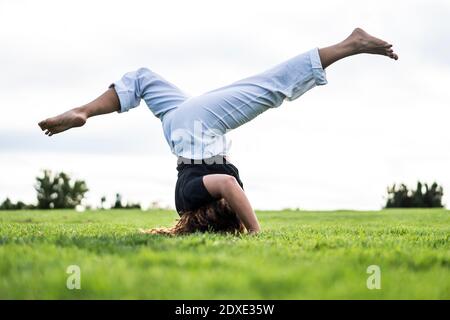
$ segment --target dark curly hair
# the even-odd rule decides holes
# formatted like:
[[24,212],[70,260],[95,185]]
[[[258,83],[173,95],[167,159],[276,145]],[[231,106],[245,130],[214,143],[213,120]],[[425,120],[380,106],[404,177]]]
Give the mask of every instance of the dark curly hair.
[[178,220],[175,226],[168,228],[156,228],[142,231],[143,233],[152,234],[175,235],[189,234],[196,232],[215,232],[232,233],[236,234],[245,232],[245,228],[240,219],[225,200],[222,199],[206,205],[194,211],[184,212]]

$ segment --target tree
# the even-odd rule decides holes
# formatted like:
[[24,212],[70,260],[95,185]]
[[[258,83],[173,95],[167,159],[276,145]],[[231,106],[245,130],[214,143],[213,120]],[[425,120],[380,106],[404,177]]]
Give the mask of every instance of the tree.
[[122,196],[120,193],[116,193],[116,199],[113,207],[111,208],[114,209],[141,209],[141,205],[138,203],[133,203],[127,202],[124,206],[123,203]]
[[395,184],[389,187],[387,191],[388,194],[385,208],[442,208],[443,187],[434,182],[430,187],[427,183],[423,184],[419,181],[415,190],[413,189],[409,190],[405,184],[401,184],[398,186]]
[[14,205],[11,200],[7,197],[0,206],[0,209],[3,210],[14,210]]
[[36,177],[35,189],[37,192],[38,208],[42,209],[73,208],[80,204],[85,194],[88,190],[85,181],[79,180],[72,181],[69,175],[63,172],[53,174],[50,170],[43,170],[43,176]]
[[32,209],[35,207],[32,205],[28,205],[21,201],[19,201],[16,203],[12,202],[8,197],[0,204],[0,210],[19,210],[28,209]]
[[116,194],[116,199],[114,204],[113,209],[119,209],[123,208],[122,202],[122,198],[121,194],[117,193]]
[[107,196],[102,196],[100,202],[101,200],[101,204],[100,209],[105,209],[106,197]]

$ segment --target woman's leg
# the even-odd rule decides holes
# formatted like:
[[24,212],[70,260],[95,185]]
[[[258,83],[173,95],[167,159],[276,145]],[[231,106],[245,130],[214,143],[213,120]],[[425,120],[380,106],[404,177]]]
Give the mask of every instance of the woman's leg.
[[83,126],[86,122],[88,118],[93,116],[115,112],[120,110],[120,106],[119,99],[113,88],[110,88],[99,97],[87,104],[80,107],[74,108],[57,116],[43,120],[38,124],[45,134],[50,136],[67,130],[71,128]]
[[175,109],[189,97],[174,85],[157,74],[144,67],[135,71],[125,74],[120,80],[113,83],[107,91],[91,102],[83,106],[72,109],[58,116],[41,121],[39,125],[46,134],[50,136],[54,134],[59,133],[74,127],[83,126],[89,117],[116,112],[124,112],[136,107],[140,104],[141,99],[144,99],[148,107],[156,117],[161,118],[167,111]]
[[171,126],[172,130],[194,132],[194,125],[202,128],[202,134],[212,137],[225,134],[229,130],[234,129],[250,121],[268,109],[280,106],[285,99],[293,100],[317,85],[323,85],[327,83],[326,76],[321,64],[319,50],[316,48],[292,58],[266,71],[192,98],[183,103],[177,111],[177,116],[172,121]]
[[326,76],[324,69],[334,62],[349,56],[362,53],[370,53],[388,56],[394,59],[399,58],[393,51],[389,43],[371,36],[359,28],[354,30],[350,36],[340,43],[323,49],[314,49],[286,61],[264,72],[190,99],[181,105],[178,111],[180,115],[172,124],[172,128],[181,130],[185,128],[190,131],[194,129],[187,127],[196,121],[200,122],[205,129],[215,131],[210,135],[223,134],[229,130],[234,129],[248,122],[268,109],[280,106],[284,100],[292,100],[296,99],[309,90],[318,85],[323,85],[327,83]]

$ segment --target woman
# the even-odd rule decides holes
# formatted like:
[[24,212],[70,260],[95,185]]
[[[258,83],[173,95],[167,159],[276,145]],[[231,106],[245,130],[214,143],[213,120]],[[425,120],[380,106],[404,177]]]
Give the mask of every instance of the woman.
[[68,111],[58,116],[41,121],[38,126],[50,136],[84,124],[89,117],[114,112],[124,112],[139,105],[143,98],[153,114],[161,120],[165,137],[172,151],[178,158],[178,179],[176,184],[175,199],[176,208],[181,218],[173,228],[153,229],[146,232],[151,233],[181,234],[199,231],[232,232],[243,232],[256,233],[260,231],[260,226],[251,205],[244,192],[237,168],[226,160],[227,145],[224,133],[246,123],[268,109],[280,106],[285,99],[293,100],[317,85],[323,85],[327,83],[324,69],[336,61],[352,55],[364,53],[384,55],[396,60],[398,56],[393,52],[391,44],[370,35],[358,27],[344,41],[332,46],[308,51],[278,65],[262,73],[239,81],[196,97],[190,97],[157,74],[144,68],[126,74],[97,99],[85,105]]

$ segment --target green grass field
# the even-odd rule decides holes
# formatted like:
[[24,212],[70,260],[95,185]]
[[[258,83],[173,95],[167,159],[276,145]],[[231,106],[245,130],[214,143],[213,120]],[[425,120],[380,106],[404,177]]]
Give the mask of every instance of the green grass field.
[[[443,210],[425,210],[389,210],[377,212],[355,212],[349,211],[327,212],[257,212],[264,232],[256,236],[241,236],[202,234],[179,237],[169,237],[138,234],[137,229],[143,227],[170,226],[177,215],[171,211],[151,211],[143,212],[136,210],[90,212],[58,211],[0,212],[0,299],[96,299],[100,298],[189,299],[384,299],[450,299],[450,212]],[[378,265],[381,269],[381,290],[369,290],[366,286],[367,275],[366,270],[369,265]],[[66,289],[68,265],[78,265],[81,270],[81,290]]]

